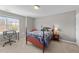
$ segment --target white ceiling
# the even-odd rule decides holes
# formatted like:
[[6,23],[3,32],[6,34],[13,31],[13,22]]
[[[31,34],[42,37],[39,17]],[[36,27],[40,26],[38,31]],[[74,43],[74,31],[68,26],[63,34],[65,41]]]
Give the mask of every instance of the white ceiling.
[[38,17],[40,17],[52,15],[62,13],[69,11],[75,10],[79,9],[79,6],[75,5],[40,5],[40,9],[39,10],[35,10],[33,9],[33,5],[0,5],[0,10],[8,11],[9,12],[17,14],[24,16]]

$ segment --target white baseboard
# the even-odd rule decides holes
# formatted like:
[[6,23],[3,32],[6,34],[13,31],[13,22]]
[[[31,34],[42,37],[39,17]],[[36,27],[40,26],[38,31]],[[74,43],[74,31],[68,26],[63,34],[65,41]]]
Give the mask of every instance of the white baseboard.
[[60,41],[66,42],[69,43],[76,45],[79,45],[75,42],[71,42],[71,41],[61,39]]

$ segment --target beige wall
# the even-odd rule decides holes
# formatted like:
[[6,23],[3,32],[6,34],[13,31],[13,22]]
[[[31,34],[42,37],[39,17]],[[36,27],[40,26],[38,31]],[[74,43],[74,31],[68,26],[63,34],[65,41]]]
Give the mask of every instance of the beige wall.
[[71,41],[74,42],[76,41],[76,12],[74,11],[69,11],[71,12],[67,12],[60,14],[48,16],[46,17],[36,18],[35,24],[37,29],[40,30],[41,28],[41,26],[47,26],[52,28],[53,27],[53,23],[54,24],[58,25],[61,30],[61,34],[60,34],[62,39],[65,40]]
[[31,17],[27,17],[27,30],[28,32],[32,30],[35,26],[35,18]]

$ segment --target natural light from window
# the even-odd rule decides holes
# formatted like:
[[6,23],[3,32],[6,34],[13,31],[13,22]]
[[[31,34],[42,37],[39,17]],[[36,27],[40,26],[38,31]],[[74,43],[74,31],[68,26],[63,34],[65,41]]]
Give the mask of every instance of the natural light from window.
[[2,31],[10,30],[14,30],[18,32],[19,32],[19,20],[17,19],[5,17],[1,17],[0,15],[0,33],[4,32]]

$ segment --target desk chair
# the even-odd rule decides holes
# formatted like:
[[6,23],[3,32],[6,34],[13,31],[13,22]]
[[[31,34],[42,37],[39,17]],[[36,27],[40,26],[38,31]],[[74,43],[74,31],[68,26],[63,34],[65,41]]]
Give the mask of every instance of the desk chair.
[[17,34],[16,31],[12,30],[8,31],[4,31],[3,34],[3,38],[7,40],[9,40],[3,44],[3,48],[6,44],[8,44],[12,45],[13,42],[16,43],[16,41],[12,40],[15,36],[16,37]]

